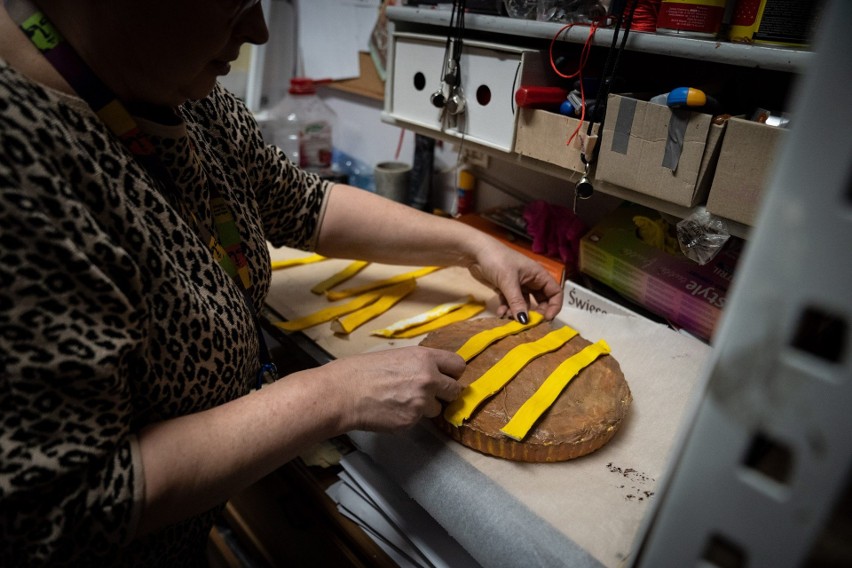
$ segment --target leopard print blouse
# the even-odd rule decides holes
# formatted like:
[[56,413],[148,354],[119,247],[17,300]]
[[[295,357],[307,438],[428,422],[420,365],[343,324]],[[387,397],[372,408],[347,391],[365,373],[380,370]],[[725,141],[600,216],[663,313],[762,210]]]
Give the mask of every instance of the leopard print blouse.
[[199,222],[214,230],[207,183],[214,183],[233,211],[249,264],[255,305],[261,305],[270,283],[268,244],[313,249],[330,184],[293,166],[277,148],[265,145],[250,112],[233,96],[218,86],[210,96],[179,108],[180,120],[167,124],[140,119],[176,184],[171,191],[139,164],[81,100],[37,85],[0,61],[0,366],[0,566],[53,565],[190,565],[203,562],[206,539],[217,510],[140,539],[133,539],[145,490],[135,432],[149,423],[207,409],[248,393],[258,366],[257,341],[251,313],[238,285],[218,265],[199,236]]

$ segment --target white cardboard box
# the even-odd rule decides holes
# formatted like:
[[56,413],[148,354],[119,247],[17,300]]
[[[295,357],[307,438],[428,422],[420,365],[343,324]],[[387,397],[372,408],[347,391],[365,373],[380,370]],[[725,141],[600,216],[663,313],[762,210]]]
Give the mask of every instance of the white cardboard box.
[[611,314],[627,316],[640,316],[638,314],[570,280],[566,280],[564,284],[564,292],[563,307],[578,309],[592,313]]
[[462,92],[465,100],[465,110],[457,121],[431,103],[432,94],[441,89],[446,38],[442,37],[400,32],[395,34],[389,95],[385,110],[387,115],[394,120],[406,122],[511,153],[514,147],[516,123],[516,110],[514,106],[514,91],[525,77],[536,77],[542,73],[541,56],[539,52],[473,41],[465,41],[460,58]]

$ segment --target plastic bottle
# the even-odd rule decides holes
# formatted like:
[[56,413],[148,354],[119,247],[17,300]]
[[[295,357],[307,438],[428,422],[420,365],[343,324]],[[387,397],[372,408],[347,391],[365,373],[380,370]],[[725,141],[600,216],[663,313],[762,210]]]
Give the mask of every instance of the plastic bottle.
[[333,126],[337,116],[316,94],[316,84],[311,78],[295,77],[290,80],[290,85],[287,96],[272,109],[274,141],[292,161],[304,169],[319,173],[325,173],[331,170],[333,153]]
[[474,199],[474,195],[476,179],[470,171],[465,169],[460,171],[458,175],[456,209],[456,215],[463,215],[475,212]]

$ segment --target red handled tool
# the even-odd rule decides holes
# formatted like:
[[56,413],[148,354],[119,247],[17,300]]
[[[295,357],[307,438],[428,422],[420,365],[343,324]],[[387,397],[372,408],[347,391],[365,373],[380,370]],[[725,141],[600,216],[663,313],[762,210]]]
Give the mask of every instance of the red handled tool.
[[518,107],[532,107],[553,106],[557,107],[567,98],[569,91],[560,87],[538,86],[522,86],[515,92],[515,102]]

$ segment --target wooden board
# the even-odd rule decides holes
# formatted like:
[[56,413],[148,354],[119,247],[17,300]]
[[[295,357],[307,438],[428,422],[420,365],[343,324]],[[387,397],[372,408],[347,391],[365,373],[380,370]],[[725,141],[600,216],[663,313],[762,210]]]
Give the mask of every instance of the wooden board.
[[[419,279],[415,291],[391,309],[348,335],[337,335],[332,332],[329,323],[320,324],[304,331],[307,336],[336,358],[365,352],[406,345],[416,345],[423,337],[401,340],[391,340],[370,335],[371,331],[388,326],[401,319],[410,317],[444,303],[456,300],[472,293],[477,299],[487,301],[487,308],[481,315],[496,315],[497,298],[494,292],[474,279],[466,269],[449,266]],[[332,305],[324,296],[313,294],[310,290],[313,286],[348,266],[351,260],[330,259],[321,262],[274,271],[266,304],[288,319],[304,316]],[[337,286],[335,290],[353,287],[412,271],[421,267],[371,264],[350,280]],[[284,248],[269,250],[273,261],[308,256],[305,252]],[[346,302],[342,300],[333,304]]]

